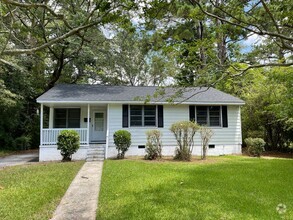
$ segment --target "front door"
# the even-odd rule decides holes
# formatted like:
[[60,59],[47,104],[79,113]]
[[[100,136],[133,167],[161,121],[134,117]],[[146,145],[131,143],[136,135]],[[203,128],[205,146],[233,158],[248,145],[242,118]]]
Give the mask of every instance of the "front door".
[[106,112],[100,111],[95,111],[97,112],[93,112],[93,120],[94,118],[92,125],[92,141],[104,142],[106,139],[106,123],[105,118],[106,120],[105,113]]

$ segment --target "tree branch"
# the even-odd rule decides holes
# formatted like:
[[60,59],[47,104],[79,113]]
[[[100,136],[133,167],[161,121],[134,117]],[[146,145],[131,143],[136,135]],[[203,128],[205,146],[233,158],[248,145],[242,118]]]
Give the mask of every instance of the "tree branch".
[[[293,38],[285,35],[273,32],[262,30],[258,31],[248,27],[242,24],[240,24],[233,22],[221,17],[204,10],[201,4],[196,0],[189,0],[189,2],[193,5],[197,5],[202,12],[203,13],[208,16],[218,19],[226,23],[242,28],[246,30],[262,36],[265,35],[276,37],[293,42]],[[293,50],[293,47],[289,46],[291,45],[286,45],[287,48],[291,50]]]
[[240,73],[232,75],[234,76],[232,77],[240,76],[244,74],[246,72],[251,69],[257,68],[268,67],[285,67],[292,66],[293,64],[293,62],[289,63],[271,63],[261,64],[251,65],[246,68],[242,69],[237,68],[232,65],[231,66],[233,69],[239,72],[240,72]]
[[102,16],[96,21],[89,24],[77,27],[62,35],[61,36],[48,41],[48,42],[40,46],[28,49],[20,49],[4,50],[2,54],[5,55],[14,55],[28,53],[26,54],[31,54],[35,52],[46,48],[67,38],[78,33],[79,31],[87,29],[100,23],[105,15],[109,13],[111,11],[109,11],[103,16]]

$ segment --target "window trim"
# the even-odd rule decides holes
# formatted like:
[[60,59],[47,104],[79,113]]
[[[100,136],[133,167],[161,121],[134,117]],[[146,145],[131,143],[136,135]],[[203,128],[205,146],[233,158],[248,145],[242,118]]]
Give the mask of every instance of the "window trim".
[[[196,105],[195,108],[195,120],[197,124],[197,108],[198,106],[202,106],[206,107],[207,111],[207,122],[206,126],[212,128],[223,128],[222,115],[222,105]],[[220,107],[220,113],[219,111],[220,117],[219,116],[220,124],[219,126],[210,126],[210,116],[209,107],[215,107],[218,106]]]
[[[66,111],[66,127],[64,128],[68,129],[72,129],[70,128],[68,126],[68,110],[71,109],[79,109],[79,128],[81,128],[81,108],[79,107],[57,107],[59,108],[54,108],[53,115],[53,129],[63,129],[61,128],[56,128],[56,124],[55,122],[56,118],[55,111],[57,109],[65,109]],[[75,128],[71,128],[73,129]]]
[[[128,121],[129,127],[137,127],[135,128],[143,127],[147,127],[151,128],[152,127],[156,127],[157,129],[158,125],[158,105],[128,105],[128,116],[129,114]],[[142,125],[131,125],[131,106],[142,106]],[[145,125],[144,111],[144,107],[146,106],[155,106],[155,125]]]

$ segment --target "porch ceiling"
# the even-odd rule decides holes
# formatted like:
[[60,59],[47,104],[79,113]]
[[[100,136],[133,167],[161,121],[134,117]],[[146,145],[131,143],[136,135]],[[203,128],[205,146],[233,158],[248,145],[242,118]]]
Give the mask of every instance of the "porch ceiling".
[[[42,103],[45,105],[43,106],[56,108],[59,107],[57,108],[66,107],[87,107],[88,104],[84,103]],[[90,105],[91,109],[93,107],[107,107],[107,103],[101,103],[95,104],[91,103]]]

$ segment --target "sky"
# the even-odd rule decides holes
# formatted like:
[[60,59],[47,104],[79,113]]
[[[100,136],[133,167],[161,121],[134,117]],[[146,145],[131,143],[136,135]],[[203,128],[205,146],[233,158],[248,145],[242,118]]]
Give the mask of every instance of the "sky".
[[243,53],[247,53],[251,51],[253,48],[253,46],[260,45],[261,43],[264,39],[264,37],[261,37],[255,34],[252,35],[247,38],[247,39],[240,41],[241,48],[241,52]]

